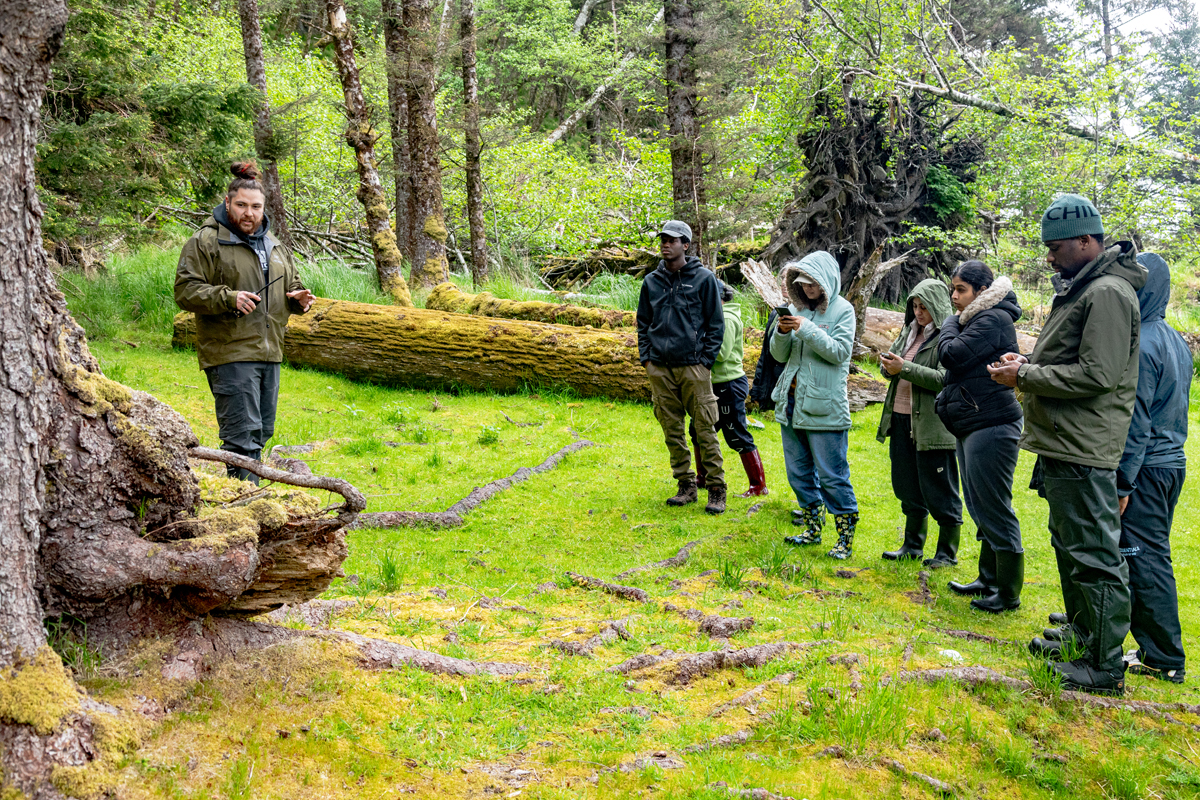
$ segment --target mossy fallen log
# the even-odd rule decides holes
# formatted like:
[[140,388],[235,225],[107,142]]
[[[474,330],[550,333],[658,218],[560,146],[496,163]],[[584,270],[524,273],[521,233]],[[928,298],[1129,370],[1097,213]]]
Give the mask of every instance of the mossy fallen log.
[[616,329],[636,329],[635,313],[615,309],[591,308],[572,304],[537,301],[521,301],[498,298],[487,292],[476,294],[466,294],[453,283],[447,282],[436,286],[425,301],[426,309],[441,310],[487,317],[524,320],[609,330]]
[[[340,373],[352,379],[392,385],[436,387],[454,386],[487,391],[517,391],[530,386],[568,387],[582,396],[644,401],[650,398],[649,384],[638,358],[636,331],[628,330],[599,330],[530,321],[493,318],[443,311],[317,299],[308,314],[290,317],[283,349],[290,364]],[[851,407],[857,409],[882,400],[885,385],[862,375],[850,376]],[[194,316],[183,312],[175,317],[173,346],[192,347],[195,335]],[[752,377],[760,348],[747,341],[744,353],[744,369]]]

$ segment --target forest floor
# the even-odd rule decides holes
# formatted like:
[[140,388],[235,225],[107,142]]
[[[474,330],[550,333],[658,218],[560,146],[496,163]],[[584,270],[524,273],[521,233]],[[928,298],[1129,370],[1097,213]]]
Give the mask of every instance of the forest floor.
[[[849,458],[862,516],[852,561],[834,562],[820,549],[783,546],[795,502],[785,484],[777,427],[769,417],[757,435],[772,492],[766,499],[731,498],[727,514],[710,518],[699,503],[675,510],[662,503],[674,490],[658,425],[647,405],[581,399],[539,387],[514,395],[433,393],[355,384],[334,375],[284,368],[275,445],[318,444],[302,457],[315,473],[347,478],[368,496],[368,511],[442,511],[481,484],[537,464],[579,436],[596,443],[481,505],[459,529],[352,530],[345,572],[322,599],[329,620],[290,618],[293,628],[330,626],[462,658],[525,664],[530,671],[514,677],[463,677],[362,669],[347,646],[302,643],[243,654],[191,686],[164,683],[150,659],[140,671],[117,672],[77,646],[67,657],[97,699],[132,706],[147,698],[168,711],[122,765],[120,795],[129,798],[731,797],[751,787],[794,798],[957,796],[963,798],[1185,798],[1200,794],[1200,716],[1176,711],[1167,716],[1087,706],[1060,692],[1023,646],[1062,605],[1042,500],[1027,488],[1033,459],[1022,453],[1014,494],[1029,557],[1021,610],[996,617],[974,613],[944,583],[974,578],[978,547],[967,523],[958,567],[922,578],[919,564],[884,562],[878,554],[900,544],[901,513],[890,487],[887,448],[874,441],[880,405],[854,415]],[[192,352],[170,350],[164,336],[131,330],[92,345],[109,377],[158,396],[186,416],[205,445],[217,445],[211,397]],[[1186,648],[1200,651],[1200,505],[1189,487],[1179,508],[1172,537]],[[712,672],[685,680],[679,657],[779,642],[819,644],[787,649],[759,666],[738,667],[711,656]],[[898,672],[975,665],[1030,683],[1028,688],[898,680]],[[671,557],[696,542],[680,566],[642,569],[615,582],[644,589],[648,603],[572,585],[567,571],[611,581],[623,571]],[[1180,687],[1130,675],[1127,699],[1200,704],[1197,677]],[[670,606],[755,621],[726,640],[712,638]],[[608,669],[642,653],[668,656],[653,666],[621,675]],[[737,456],[725,451],[731,492],[746,488]],[[551,641],[583,643],[602,632],[587,655],[571,655]],[[1198,464],[1200,437],[1193,436],[1187,453]],[[1194,395],[1192,423],[1200,431],[1200,398]]]

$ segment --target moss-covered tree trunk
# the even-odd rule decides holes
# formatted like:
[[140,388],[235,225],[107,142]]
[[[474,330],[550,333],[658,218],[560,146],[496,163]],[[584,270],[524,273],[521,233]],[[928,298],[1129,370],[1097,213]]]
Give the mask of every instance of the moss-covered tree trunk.
[[449,276],[446,248],[448,233],[444,218],[441,179],[440,149],[436,115],[437,42],[432,27],[433,0],[403,0],[403,19],[407,34],[407,55],[409,134],[408,138],[413,180],[409,206],[413,235],[413,248],[410,277],[413,288],[429,289],[447,280]]
[[359,180],[357,195],[364,208],[381,289],[401,305],[410,306],[412,302],[408,287],[402,273],[402,259],[390,221],[387,199],[378,173],[375,146],[378,136],[373,127],[363,91],[355,57],[353,33],[348,23],[342,0],[327,0],[326,5],[334,43],[335,58],[343,91],[348,122],[345,137],[355,154]]
[[411,264],[413,256],[413,228],[410,210],[412,195],[412,169],[408,139],[409,116],[407,90],[407,32],[403,25],[402,11],[399,0],[382,0],[389,109],[389,120],[395,177],[395,233],[400,250]]
[[260,92],[260,98],[255,108],[254,131],[255,149],[262,166],[267,209],[271,224],[271,230],[289,249],[294,251],[294,244],[287,223],[282,189],[277,165],[278,149],[274,136],[267,93],[261,29],[257,0],[238,0],[238,6],[248,82]]
[[463,293],[454,282],[446,282],[434,288],[425,301],[426,308],[481,316],[542,322],[578,326],[590,326],[597,329],[623,329],[633,331],[636,327],[635,313],[615,309],[593,308],[568,304],[537,301],[521,301],[498,298],[487,292],[472,294]]
[[481,162],[480,111],[476,70],[476,28],[474,0],[462,0],[460,29],[462,68],[464,92],[464,124],[466,195],[472,265],[472,275],[474,286],[480,286],[486,281],[488,269],[486,232],[484,221],[483,186]]
[[695,51],[700,38],[694,0],[665,0],[665,78],[672,175],[674,215],[691,226],[694,240],[689,253],[698,256],[705,243],[707,212],[704,179],[704,158],[700,142],[701,125]]

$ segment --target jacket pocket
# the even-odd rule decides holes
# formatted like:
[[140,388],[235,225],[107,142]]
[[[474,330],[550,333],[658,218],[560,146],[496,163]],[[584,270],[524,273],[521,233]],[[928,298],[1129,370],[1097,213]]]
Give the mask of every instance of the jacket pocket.
[[821,388],[814,388],[809,390],[805,396],[800,409],[805,415],[816,417],[828,416],[835,411],[835,401],[832,390]]

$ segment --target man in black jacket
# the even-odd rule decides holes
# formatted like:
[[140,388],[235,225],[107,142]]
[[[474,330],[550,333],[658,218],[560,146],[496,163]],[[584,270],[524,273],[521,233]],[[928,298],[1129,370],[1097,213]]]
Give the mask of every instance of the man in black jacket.
[[655,415],[663,429],[678,492],[666,502],[675,507],[697,501],[698,491],[688,443],[686,417],[690,416],[696,423],[698,446],[697,459],[705,472],[708,500],[705,510],[713,515],[725,511],[726,488],[721,451],[715,428],[718,417],[717,401],[713,392],[710,371],[718,355],[725,332],[719,280],[696,257],[686,255],[693,233],[686,223],[674,220],[666,222],[659,234],[662,259],[657,268],[643,280],[637,314],[639,355],[650,381]]

